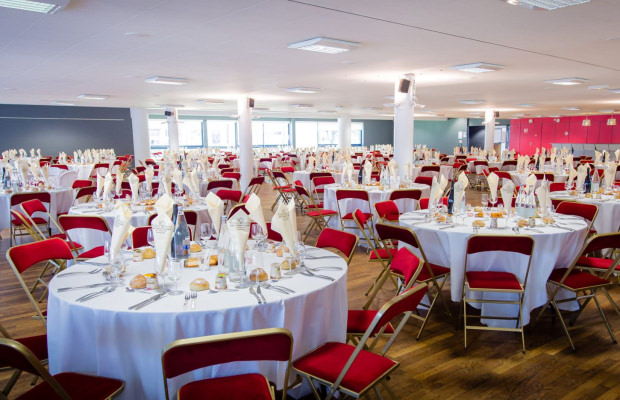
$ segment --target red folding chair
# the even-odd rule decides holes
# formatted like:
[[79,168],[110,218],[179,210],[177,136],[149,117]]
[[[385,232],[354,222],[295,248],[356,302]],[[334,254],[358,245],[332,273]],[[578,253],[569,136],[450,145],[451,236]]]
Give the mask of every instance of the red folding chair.
[[[400,364],[385,355],[402,329],[412,312],[416,311],[418,304],[426,292],[426,285],[418,285],[408,290],[389,301],[376,313],[365,332],[356,346],[337,342],[328,342],[293,362],[293,369],[308,381],[316,399],[321,399],[314,383],[327,387],[328,392],[325,399],[330,400],[337,391],[342,395],[357,398],[364,396],[372,389],[378,398],[382,398],[376,386],[380,383],[392,398],[396,398],[387,384],[387,380]],[[380,352],[376,353],[372,352],[377,344],[377,340],[386,329],[386,325],[395,318],[403,313],[405,314],[392,335]],[[374,335],[373,341],[368,346],[367,341]]]
[[75,205],[75,204],[80,202],[80,200],[84,200],[84,202],[89,202],[93,197],[96,192],[96,186],[92,186],[88,187],[83,187],[78,189],[72,204]]
[[101,400],[114,398],[124,390],[124,382],[120,380],[70,372],[61,373],[51,376],[43,366],[37,356],[25,345],[15,340],[0,337],[0,363],[31,373],[42,378],[42,382],[19,397],[21,399],[67,399]]
[[79,248],[71,237],[70,231],[76,229],[88,229],[102,232],[106,232],[111,236],[111,232],[105,219],[99,216],[64,215],[61,215],[57,221],[67,235],[67,239],[72,250],[76,255],[77,260],[85,260],[98,257],[104,255],[104,246],[102,245],[91,248],[80,253]]
[[329,222],[333,216],[338,215],[337,211],[323,208],[323,203],[316,204],[307,189],[302,185],[295,185],[295,188],[302,205],[302,211],[305,215],[310,217],[313,220],[307,226],[303,233],[303,240],[304,242],[315,227],[320,231],[321,230],[328,226]]
[[140,226],[142,227],[137,227],[132,231],[131,236],[132,249],[140,248],[146,246],[150,246],[147,239],[148,237],[148,232],[151,228],[151,226]]
[[210,181],[207,185],[207,193],[211,191],[215,190],[215,194],[221,189],[232,189],[233,187],[234,182],[232,180],[226,179],[224,180],[216,180]]
[[241,202],[244,193],[239,190],[221,189],[215,194],[224,202],[224,210],[226,210]]
[[420,176],[433,178],[434,177],[439,178],[440,170],[440,166],[432,166],[426,165],[428,166],[423,166],[421,167]]
[[90,180],[81,180],[77,179],[73,182],[72,187],[72,189],[76,189],[80,188],[93,186],[93,182]]
[[[620,247],[620,232],[602,234],[593,236],[586,241],[578,255],[567,268],[554,269],[547,282],[548,300],[538,315],[536,322],[547,309],[548,304],[552,305],[566,335],[573,351],[576,349],[569,332],[584,325],[575,325],[576,321],[590,301],[593,300],[596,305],[603,323],[605,324],[613,343],[618,343],[596,296],[597,291],[602,290],[618,313],[618,309],[607,290],[616,284],[609,278],[617,271],[620,260],[620,255],[613,252]],[[577,302],[579,310],[571,312],[568,327],[564,319],[567,313],[563,313],[558,305],[567,302]],[[604,250],[610,250],[613,258],[608,259],[597,257]],[[567,297],[566,295],[558,296],[560,290],[571,292],[574,296]]]
[[374,205],[379,221],[380,222],[398,222],[401,214],[396,203],[391,200],[386,200],[388,201],[379,202]]
[[244,195],[249,195],[253,193],[257,194],[258,195],[263,184],[265,180],[265,176],[258,176],[251,179],[244,193]]
[[[467,242],[465,265],[465,271],[462,294],[464,323],[464,345],[467,350],[467,330],[484,330],[520,332],[521,336],[523,353],[525,353],[525,346],[523,322],[523,300],[526,289],[534,246],[534,241],[532,237],[523,235],[472,235]],[[485,266],[479,267],[470,264],[471,256],[486,252],[518,253],[527,256],[527,263],[525,269],[522,262],[514,262],[521,265],[512,265],[524,271],[519,276],[515,273],[506,271],[505,265],[490,268]],[[468,304],[485,304],[509,304],[518,305],[518,315],[514,317],[481,315],[477,316],[468,316],[467,311]],[[468,318],[504,320],[515,320],[515,328],[494,326],[468,325]],[[509,300],[485,299],[482,293],[504,294],[515,295],[517,300]],[[476,298],[469,295],[475,292],[482,297]],[[501,257],[505,262],[509,257]]]
[[414,179],[414,183],[418,184],[422,184],[430,186],[432,186],[433,181],[433,177],[425,176],[418,176]]
[[222,178],[226,178],[233,179],[239,183],[241,176],[242,175],[238,172],[234,172],[232,171],[230,172],[226,172],[222,173]]
[[[293,344],[293,337],[287,329],[281,328],[270,328],[257,330],[177,340],[166,346],[162,353],[162,368],[164,380],[165,398],[170,399],[168,380],[183,374],[210,366],[234,362],[255,361],[271,361],[286,362],[282,399],[286,398],[288,379],[291,363]],[[275,398],[275,394],[267,379],[261,374],[255,372],[223,377],[216,377],[187,383],[179,388],[177,398],[185,400],[210,398],[217,399],[267,399],[271,400]]]
[[[349,229],[350,230],[358,228],[353,219],[353,212],[355,208],[362,208],[363,207],[350,205],[349,203],[355,201],[361,201],[367,211],[362,211],[366,219],[373,225],[373,215],[371,212],[370,199],[367,191],[354,189],[338,189],[336,192],[336,197],[339,216],[342,229],[343,230]],[[354,223],[346,226],[346,222]],[[350,209],[353,209],[350,213],[346,211]],[[340,204],[344,201],[346,204],[342,205]]]
[[395,201],[398,206],[400,204],[399,210],[405,210],[405,204],[409,203],[410,201],[414,201],[414,205],[411,209],[415,210],[420,199],[422,196],[422,191],[419,189],[398,189],[390,192],[389,200]]
[[358,236],[354,234],[333,229],[328,227],[322,230],[314,247],[328,249],[334,249],[341,253],[347,261],[347,264],[350,264],[359,240]]
[[556,208],[556,213],[561,214],[578,216],[584,218],[588,224],[588,231],[590,236],[597,233],[595,229],[592,228],[593,223],[598,213],[598,206],[592,204],[586,203],[582,203],[570,201],[562,201]]
[[335,179],[331,174],[327,175],[319,175],[312,177],[313,174],[324,174],[322,173],[311,173],[312,191],[314,193],[316,201],[322,201],[325,188],[326,185],[335,184]]
[[[13,208],[20,205],[24,202],[30,200],[37,199],[46,205],[46,210],[49,210],[51,203],[51,196],[49,192],[30,192],[26,193],[16,193],[11,195],[9,200],[10,208]],[[22,236],[29,233],[22,227],[20,220],[12,218],[10,224],[10,246],[12,246],[17,236]],[[44,228],[47,232],[49,237],[51,233],[51,228],[49,220],[40,216],[31,218],[33,224]]]
[[274,201],[271,206],[271,210],[274,210],[280,199],[282,199],[286,202],[290,201],[293,198],[295,191],[289,182],[285,174],[280,171],[272,170],[266,170],[269,176],[272,183],[273,189],[278,195]]
[[[421,198],[418,203],[421,210],[430,208],[429,207],[429,198]],[[440,199],[440,203],[443,205],[448,206],[448,202],[449,198],[447,197],[441,197]]]
[[18,281],[42,322],[46,328],[45,313],[39,308],[38,303],[33,297],[31,290],[27,286],[23,278],[22,274],[38,263],[46,261],[44,269],[48,268],[47,263],[51,263],[55,265],[59,271],[66,267],[66,260],[74,260],[73,255],[67,243],[63,240],[59,238],[52,238],[36,242],[12,247],[7,252],[7,260],[13,271]]

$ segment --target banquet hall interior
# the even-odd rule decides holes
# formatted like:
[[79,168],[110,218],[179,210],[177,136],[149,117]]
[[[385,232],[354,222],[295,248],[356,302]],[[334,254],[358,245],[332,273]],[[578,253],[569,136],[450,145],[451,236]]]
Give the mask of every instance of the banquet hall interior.
[[620,288],[620,128],[614,115],[620,110],[620,2],[613,0],[208,0],[0,0],[0,358],[0,399],[211,399],[417,398],[620,399]]

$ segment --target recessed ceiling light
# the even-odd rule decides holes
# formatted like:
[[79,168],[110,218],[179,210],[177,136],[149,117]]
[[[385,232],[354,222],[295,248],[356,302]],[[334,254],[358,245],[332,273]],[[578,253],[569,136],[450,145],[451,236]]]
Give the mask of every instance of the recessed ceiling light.
[[598,110],[599,113],[613,113],[616,111],[612,109],[606,109],[604,110]]
[[73,106],[76,104],[68,101],[53,101],[50,103],[54,105],[65,106]]
[[574,111],[579,111],[582,109],[579,107],[573,106],[570,106],[566,107],[562,107],[563,110]]
[[314,106],[311,104],[291,104],[290,107],[297,108],[311,108]]
[[532,103],[524,103],[520,104],[516,104],[517,107],[522,107],[526,108],[535,107],[536,105]]
[[451,69],[467,72],[477,73],[492,72],[500,70],[504,68],[503,65],[486,63],[482,62],[476,62],[478,63],[465,64],[452,66]]
[[394,103],[384,103],[383,106],[385,108],[389,108],[394,107],[397,105]]
[[591,90],[600,90],[609,88],[609,85],[604,84],[602,85],[594,85],[588,86],[588,89]]
[[521,113],[519,114],[514,114],[513,117],[523,117],[526,115]]
[[221,99],[200,99],[197,101],[202,103],[217,104],[221,104],[225,103],[225,101]]
[[620,88],[616,89],[608,89],[609,92],[620,94]]
[[183,108],[186,106],[179,104],[159,104],[158,106],[162,108]]
[[147,37],[150,35],[148,34],[137,32],[126,32],[123,34],[129,37],[137,37],[141,38],[143,37]]
[[253,110],[256,111],[269,111],[270,109],[266,107],[254,107]]
[[553,10],[565,7],[577,5],[590,2],[590,0],[505,0],[508,4],[521,6],[529,9],[538,10]]
[[336,54],[349,51],[354,49],[360,47],[360,43],[336,39],[321,37],[317,37],[311,39],[289,44],[288,48],[304,50],[332,54]]
[[108,95],[104,95],[88,94],[82,94],[77,96],[78,98],[88,100],[106,100],[110,97]]
[[0,0],[0,7],[10,8],[14,9],[50,14],[54,14],[60,11],[68,4],[69,0],[53,1],[53,3],[41,2],[29,0]]
[[468,100],[462,100],[458,101],[462,104],[475,105],[486,103],[485,102],[485,100],[479,100],[472,99]]
[[318,113],[329,114],[336,114],[337,112],[333,110],[318,110]]
[[394,95],[389,95],[384,97],[386,98],[384,99],[390,100],[394,100]]
[[287,88],[286,91],[293,93],[297,93],[310,94],[319,93],[321,90],[321,88],[309,87],[290,87],[292,88]]
[[152,76],[154,77],[149,77],[145,79],[145,82],[152,83],[162,84],[177,85],[184,85],[188,83],[188,79],[184,78],[165,77],[161,76]]
[[588,79],[582,78],[575,77],[571,78],[565,78],[549,80],[545,81],[545,83],[548,83],[558,85],[565,85],[565,86],[582,84],[583,83],[588,81]]
[[364,107],[360,109],[363,111],[377,111],[381,109],[382,108],[376,107]]

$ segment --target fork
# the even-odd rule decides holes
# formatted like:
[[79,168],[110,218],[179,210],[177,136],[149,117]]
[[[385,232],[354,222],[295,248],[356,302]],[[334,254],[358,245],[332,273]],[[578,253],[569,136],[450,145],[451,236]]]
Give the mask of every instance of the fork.
[[266,304],[266,300],[263,294],[262,295],[261,286],[259,282],[257,285],[257,290],[256,288],[257,293],[260,297],[264,304],[265,302]]
[[190,293],[186,292],[184,296],[184,299],[183,308],[186,309],[191,296]]
[[191,309],[195,309],[195,304],[197,296],[197,292],[196,291],[192,291],[190,292],[191,302]]
[[249,286],[249,291],[257,300],[258,304],[262,304],[262,302],[259,296],[257,295],[252,286]]
[[106,286],[101,291],[90,293],[81,297],[75,300],[78,302],[84,302],[107,293],[113,292],[116,288],[115,286]]
[[78,274],[96,274],[102,271],[102,269],[100,268],[96,268],[96,269],[89,271],[81,271],[71,272],[63,273],[56,276],[59,278],[61,278]]

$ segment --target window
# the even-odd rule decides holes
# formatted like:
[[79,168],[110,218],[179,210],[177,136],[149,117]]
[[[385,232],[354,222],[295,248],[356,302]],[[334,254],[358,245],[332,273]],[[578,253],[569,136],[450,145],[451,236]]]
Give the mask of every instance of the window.
[[300,148],[317,147],[317,122],[313,121],[295,121],[296,143],[296,147]]
[[328,145],[339,145],[339,139],[338,122],[318,122],[318,128],[317,126],[318,134],[318,140],[319,146]]
[[160,148],[164,147],[167,148],[169,144],[168,134],[167,121],[163,119],[149,119],[148,124],[149,130],[150,146],[153,148]]
[[253,141],[252,143],[254,147],[269,146],[278,146],[289,145],[289,126],[291,124],[287,121],[252,121],[252,133]]
[[203,120],[184,119],[179,121],[178,127],[179,133],[179,145],[185,147],[203,147],[203,135],[202,130]]
[[236,147],[236,121],[228,120],[207,120],[207,145],[210,147]]
[[[296,135],[296,147],[303,147],[330,146],[339,144],[338,122],[314,121],[296,121],[295,125]],[[351,125],[351,146],[361,146],[363,142],[363,122],[353,122]]]

